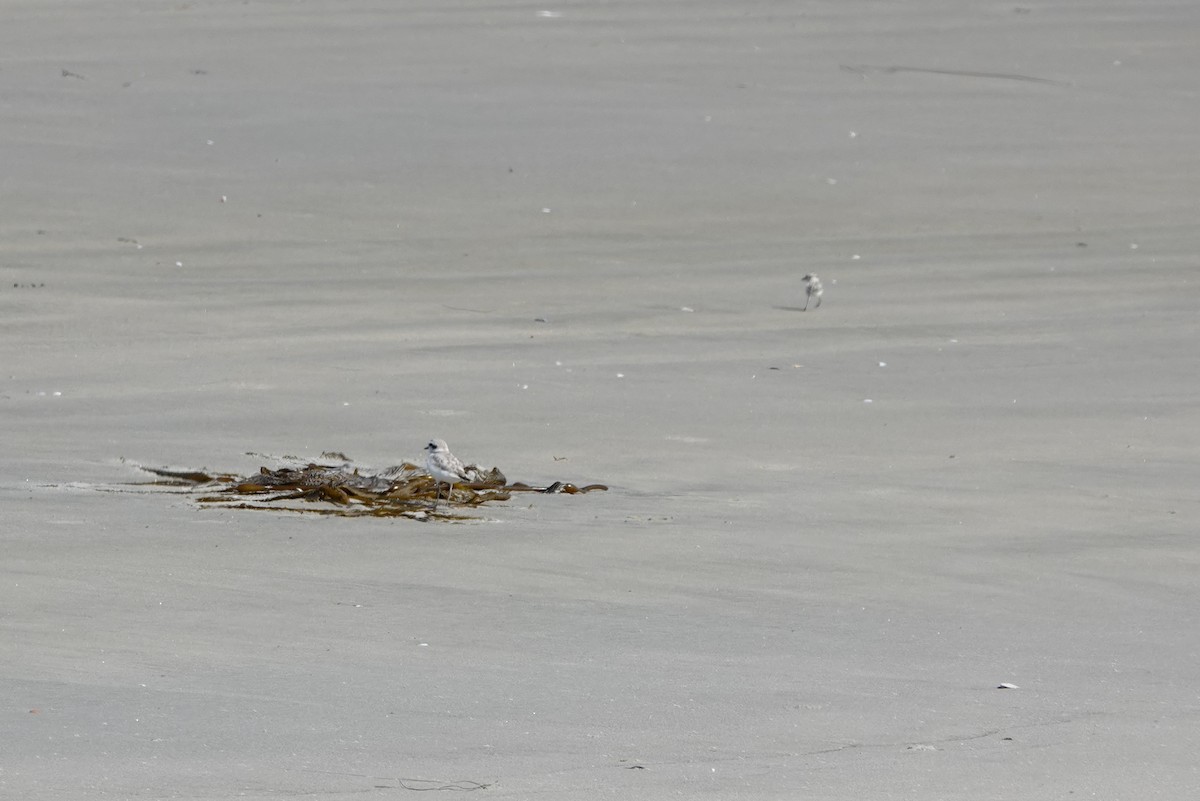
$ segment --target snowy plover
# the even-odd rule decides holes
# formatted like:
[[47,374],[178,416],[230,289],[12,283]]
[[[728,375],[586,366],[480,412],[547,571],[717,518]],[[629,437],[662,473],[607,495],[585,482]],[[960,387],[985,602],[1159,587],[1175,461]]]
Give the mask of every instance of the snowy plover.
[[809,300],[816,297],[816,304],[814,308],[820,308],[823,290],[819,277],[815,274],[806,274],[803,279],[806,285],[806,302],[803,310],[807,310]]
[[445,482],[448,486],[447,501],[449,501],[454,484],[460,482],[469,482],[470,478],[462,462],[450,452],[446,442],[440,439],[432,439],[423,449],[427,451],[426,464],[427,472],[434,478],[437,489],[434,507],[436,511],[437,502],[440,498],[440,484]]

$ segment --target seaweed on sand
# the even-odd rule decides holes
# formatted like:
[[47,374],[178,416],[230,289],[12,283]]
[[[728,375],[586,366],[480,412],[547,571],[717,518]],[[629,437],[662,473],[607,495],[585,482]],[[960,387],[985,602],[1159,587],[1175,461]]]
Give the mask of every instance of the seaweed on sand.
[[262,467],[258,474],[244,477],[231,473],[212,473],[200,470],[172,470],[142,467],[159,478],[151,483],[194,488],[209,493],[197,498],[199,503],[227,508],[292,511],[337,516],[409,517],[415,519],[462,519],[450,510],[477,507],[486,503],[508,501],[514,493],[577,494],[609,489],[604,485],[596,484],[579,487],[573,484],[557,481],[545,487],[537,487],[518,482],[510,484],[500,469],[483,470],[473,465],[466,467],[473,481],[455,484],[436,506],[439,485],[422,469],[408,462],[377,474],[365,474],[345,460],[343,464],[309,464],[274,468]]

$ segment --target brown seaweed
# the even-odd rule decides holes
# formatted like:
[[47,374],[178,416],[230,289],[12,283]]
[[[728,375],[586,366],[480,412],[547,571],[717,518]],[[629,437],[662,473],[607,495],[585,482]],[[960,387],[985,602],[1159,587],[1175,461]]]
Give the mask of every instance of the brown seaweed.
[[435,503],[439,494],[439,485],[422,469],[408,462],[377,474],[363,473],[340,453],[323,453],[323,457],[335,457],[344,462],[336,465],[312,463],[274,468],[262,467],[256,475],[242,476],[229,472],[212,473],[206,470],[172,470],[141,467],[159,478],[149,483],[156,485],[182,486],[205,490],[207,494],[197,498],[198,503],[219,508],[289,511],[348,517],[363,516],[456,520],[465,518],[453,513],[454,509],[472,509],[487,503],[508,501],[516,493],[565,494],[571,495],[608,490],[607,486],[599,484],[580,486],[558,480],[541,488],[521,482],[511,483],[496,466],[487,471],[470,464],[466,469],[473,480],[457,484],[442,494],[441,512]]
[[149,483],[157,485],[172,486],[190,486],[232,480],[233,474],[220,474],[214,475],[201,471],[174,471],[162,469],[143,468],[141,468],[158,476],[166,480],[157,480]]

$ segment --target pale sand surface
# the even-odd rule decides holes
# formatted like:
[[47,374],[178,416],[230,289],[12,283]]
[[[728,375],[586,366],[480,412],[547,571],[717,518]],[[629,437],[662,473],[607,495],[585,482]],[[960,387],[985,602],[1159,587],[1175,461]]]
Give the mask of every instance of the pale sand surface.
[[[0,3],[0,510],[0,796],[8,798],[391,798],[453,784],[437,797],[539,798],[926,799],[1191,798],[1200,781],[1200,596],[1197,539],[1200,358],[1199,6],[1188,3],[679,3],[39,2]],[[518,480],[611,484],[605,495],[520,498],[462,526],[200,509],[180,495],[101,492],[142,478],[130,463],[256,470],[250,451],[311,457],[334,448],[376,467],[417,458],[430,435]],[[826,283],[824,307],[803,315],[800,276],[815,270]]]

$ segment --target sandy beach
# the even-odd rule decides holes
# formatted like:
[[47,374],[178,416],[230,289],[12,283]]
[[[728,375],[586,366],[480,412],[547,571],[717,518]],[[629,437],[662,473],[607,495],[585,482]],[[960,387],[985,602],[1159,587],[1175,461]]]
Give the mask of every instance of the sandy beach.
[[[0,510],[0,797],[28,799],[396,799],[417,792],[496,799],[1190,799],[1200,785],[1200,547],[1200,397],[1199,54],[1200,6],[1183,3],[635,3],[93,2],[4,2],[0,27]],[[607,493],[519,496],[454,523],[208,508],[178,489],[148,487],[141,466],[238,471],[339,450],[367,470],[420,459],[431,436],[515,481],[607,484]],[[821,275],[823,305],[803,313],[805,273]]]

